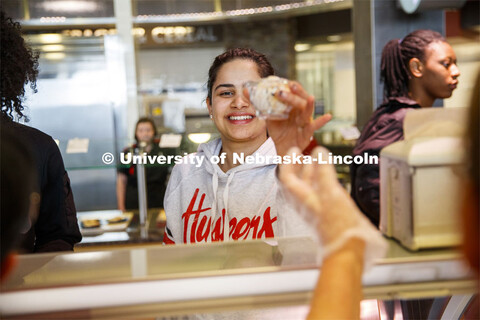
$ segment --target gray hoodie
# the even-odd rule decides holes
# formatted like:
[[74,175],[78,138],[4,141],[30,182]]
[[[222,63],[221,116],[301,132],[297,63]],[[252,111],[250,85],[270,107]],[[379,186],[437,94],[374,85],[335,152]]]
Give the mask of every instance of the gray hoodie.
[[[165,195],[164,204],[167,220],[164,240],[165,244],[255,239],[291,236],[314,236],[315,232],[296,212],[294,204],[286,199],[285,194],[275,174],[276,166],[273,161],[265,163],[258,162],[241,164],[224,173],[220,168],[218,164],[214,163],[220,152],[222,144],[220,138],[205,144],[200,144],[197,153],[188,156],[203,160],[200,165],[185,162],[174,166]],[[264,160],[276,156],[275,145],[270,137],[253,155],[260,154]],[[228,233],[223,232],[227,229]]]

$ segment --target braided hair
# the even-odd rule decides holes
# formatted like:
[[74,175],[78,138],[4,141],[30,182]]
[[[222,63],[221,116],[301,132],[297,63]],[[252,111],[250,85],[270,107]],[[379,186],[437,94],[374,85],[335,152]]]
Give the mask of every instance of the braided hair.
[[383,95],[385,100],[391,97],[408,97],[410,74],[408,65],[411,58],[418,58],[420,61],[425,62],[425,51],[429,44],[433,42],[446,42],[446,39],[438,32],[430,30],[417,30],[412,32],[402,39],[393,39],[388,42],[383,49],[382,53],[380,71],[380,78],[384,85]]
[[1,107],[2,115],[13,120],[13,111],[17,114],[19,118],[25,117],[28,122],[28,118],[24,116],[22,103],[24,99],[25,91],[24,85],[30,82],[30,86],[35,93],[36,91],[36,81],[38,74],[38,53],[33,51],[25,42],[21,35],[21,28],[19,23],[6,16],[4,12],[0,10],[0,36],[1,40],[0,61],[0,85]]

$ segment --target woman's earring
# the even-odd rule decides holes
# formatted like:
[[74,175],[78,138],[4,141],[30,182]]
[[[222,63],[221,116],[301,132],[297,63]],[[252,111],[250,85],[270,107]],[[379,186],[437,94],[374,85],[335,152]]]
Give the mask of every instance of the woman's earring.
[[211,114],[209,115],[210,119],[213,119],[213,115]]

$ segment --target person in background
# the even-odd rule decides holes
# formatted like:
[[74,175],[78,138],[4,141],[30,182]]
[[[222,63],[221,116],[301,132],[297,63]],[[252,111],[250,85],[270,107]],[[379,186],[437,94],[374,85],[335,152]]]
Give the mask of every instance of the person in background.
[[308,95],[297,82],[289,82],[290,92],[280,91],[275,94],[277,99],[293,107],[287,120],[265,120],[256,116],[255,110],[243,86],[247,81],[257,81],[274,73],[272,66],[264,55],[251,49],[237,48],[231,49],[216,57],[209,70],[207,106],[212,120],[220,134],[220,138],[199,146],[197,153],[183,159],[203,159],[202,163],[184,163],[175,165],[168,184],[165,199],[165,210],[167,218],[164,239],[165,244],[257,239],[291,235],[304,236],[311,235],[312,230],[285,201],[276,176],[276,164],[263,162],[248,163],[234,162],[234,155],[258,155],[263,158],[279,155],[283,157],[291,146],[298,146],[303,150],[309,143],[314,131],[320,128],[330,119],[330,115],[312,119],[314,98]]
[[25,142],[32,150],[37,178],[37,189],[40,195],[40,201],[38,211],[38,218],[29,218],[29,227],[24,235],[22,247],[24,252],[43,252],[73,250],[74,244],[80,242],[82,238],[77,221],[75,205],[68,175],[65,170],[62,157],[55,141],[48,135],[36,129],[14,121],[14,115],[19,119],[26,118],[23,113],[24,108],[22,104],[25,92],[24,85],[29,82],[33,90],[36,88],[36,78],[38,74],[38,56],[25,43],[21,35],[20,25],[9,18],[0,9],[1,39],[0,62],[1,74],[0,81],[1,109],[0,123],[3,128],[10,130],[17,137]]
[[[406,113],[414,109],[431,107],[436,99],[444,99],[450,97],[457,86],[460,73],[456,63],[456,56],[452,48],[440,33],[430,30],[418,30],[409,34],[402,39],[395,39],[388,42],[382,50],[380,80],[384,82],[384,101],[373,114],[363,130],[353,151],[353,155],[362,155],[366,153],[379,156],[380,150],[390,144],[403,139],[403,123]],[[378,227],[380,210],[379,205],[379,164],[352,164],[350,168],[352,185],[351,194],[361,211]]]
[[[138,199],[138,190],[136,165],[132,164],[125,167],[120,167],[117,171],[117,189],[116,187],[118,209],[123,211],[132,210],[136,210],[139,208]],[[139,153],[140,148],[149,155],[162,155],[163,153],[159,146],[160,139],[155,139],[157,134],[156,127],[152,119],[145,117],[139,119],[136,124],[135,133],[135,137],[136,143],[129,147],[123,150],[124,154],[130,153],[135,155]],[[167,179],[169,172],[169,166],[153,165],[145,165],[145,175],[147,186],[147,203],[149,208],[163,208],[163,200],[165,193]]]
[[29,214],[34,216],[36,212],[35,200],[38,199],[36,193],[34,193],[36,181],[35,163],[30,148],[20,139],[16,136],[15,132],[3,127],[0,130],[0,182],[1,186],[0,190],[1,194],[0,199],[0,281],[3,281],[15,266],[16,257],[15,252],[18,248],[21,238],[21,234],[28,225],[29,219]]

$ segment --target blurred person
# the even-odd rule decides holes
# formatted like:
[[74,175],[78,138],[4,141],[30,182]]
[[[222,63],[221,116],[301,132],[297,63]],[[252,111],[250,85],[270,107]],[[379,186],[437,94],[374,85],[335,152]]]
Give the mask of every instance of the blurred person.
[[466,162],[467,174],[465,178],[463,208],[462,212],[463,241],[463,251],[469,264],[475,272],[477,279],[477,294],[464,314],[464,319],[480,319],[480,303],[478,293],[480,290],[480,169],[480,91],[480,72],[477,77],[472,96],[470,106],[470,110],[468,127],[466,139]]
[[[251,49],[236,48],[228,50],[215,58],[210,68],[207,86],[208,96],[206,100],[211,119],[220,133],[220,138],[200,145],[197,153],[184,157],[185,162],[174,166],[167,188],[165,197],[166,227],[164,238],[165,244],[255,239],[290,235],[309,236],[314,232],[285,201],[275,173],[277,165],[270,163],[242,163],[234,161],[234,155],[284,156],[291,146],[307,147],[314,132],[330,120],[329,115],[312,120],[314,98],[306,93],[299,83],[292,81],[288,83],[291,92],[282,91],[276,92],[276,98],[293,108],[287,120],[265,120],[256,116],[255,110],[243,85],[249,81],[256,81],[275,73],[266,56]],[[203,158],[201,163],[187,163],[188,159],[193,160]]]
[[[385,251],[385,245],[378,230],[374,230],[373,224],[368,223],[357,206],[338,182],[334,168],[331,164],[295,165],[280,165],[279,177],[286,188],[308,209],[306,218],[315,225],[326,252],[322,262],[320,275],[311,302],[311,308],[308,319],[358,319],[360,315],[360,303],[362,299],[362,276],[365,265],[369,265],[373,259],[381,257]],[[479,130],[480,118],[480,73],[473,89],[467,137],[467,158],[465,163],[468,169],[465,179],[465,197],[463,201],[462,218],[464,235],[463,244],[464,255],[475,273],[478,281],[480,274],[480,240],[479,236],[480,220],[480,134]],[[478,293],[465,309],[461,319],[479,319],[480,313]],[[323,148],[317,148],[312,153],[325,155],[329,152]],[[288,153],[299,152],[299,149],[292,149]],[[478,290],[480,290],[480,282],[477,282]]]
[[0,90],[2,110],[0,120],[1,127],[10,130],[19,138],[26,142],[32,150],[37,178],[37,188],[41,198],[37,217],[29,219],[30,226],[27,232],[23,235],[22,250],[26,252],[43,252],[73,250],[73,246],[82,240],[77,221],[75,205],[68,175],[65,170],[62,157],[55,141],[48,135],[38,130],[14,121],[14,116],[28,120],[23,113],[24,108],[22,104],[25,93],[24,85],[30,83],[31,88],[36,92],[36,80],[38,73],[38,55],[27,46],[22,37],[20,24],[7,17],[3,11],[0,12],[1,34],[0,66],[1,70]]
[[[379,156],[381,149],[395,142],[403,139],[403,123],[406,113],[412,110],[431,107],[436,99],[444,99],[450,97],[457,86],[460,73],[456,63],[456,56],[452,48],[440,33],[430,30],[416,30],[401,39],[393,39],[386,44],[382,52],[380,77],[384,84],[384,101],[373,114],[363,130],[353,151],[353,155],[362,155],[366,153]],[[375,225],[379,225],[380,204],[379,183],[379,164],[351,164],[352,197],[364,213]]]
[[25,229],[29,221],[29,213],[31,210],[31,215],[35,215],[36,201],[38,194],[34,193],[36,181],[35,163],[30,148],[10,130],[2,126],[0,133],[0,182],[1,186],[0,207],[0,281],[3,281],[10,272],[15,266],[16,257],[15,253],[18,249],[20,243],[22,231],[27,231]]
[[479,236],[480,220],[480,131],[480,73],[475,84],[470,105],[471,107],[470,111],[466,142],[467,157],[466,161],[468,175],[465,180],[465,198],[463,210],[464,216],[464,249],[467,259],[479,276],[480,264],[480,240]]
[[[364,266],[368,268],[375,259],[383,257],[386,252],[387,244],[380,233],[375,227],[361,212],[347,192],[338,181],[336,171],[332,164],[315,164],[280,164],[279,177],[285,188],[308,210],[303,215],[309,223],[314,225],[322,244],[323,258],[320,274],[311,303],[311,308],[308,319],[360,319],[360,303],[363,297],[362,288],[362,277]],[[327,158],[328,150],[322,147],[316,147],[311,154]],[[292,148],[289,153],[300,153],[299,148]]]
[[[138,198],[137,172],[135,163],[130,165],[121,167],[117,170],[117,199],[118,209],[124,211],[131,210],[135,210],[139,209]],[[151,118],[143,117],[137,121],[135,129],[135,139],[136,143],[123,150],[124,155],[129,153],[133,155],[138,154],[141,149],[149,155],[163,155],[163,151],[159,147],[160,140],[155,138],[157,134],[156,126]],[[163,208],[163,202],[169,170],[169,166],[156,164],[154,165],[145,165],[145,173],[147,192],[147,203],[149,208]]]

